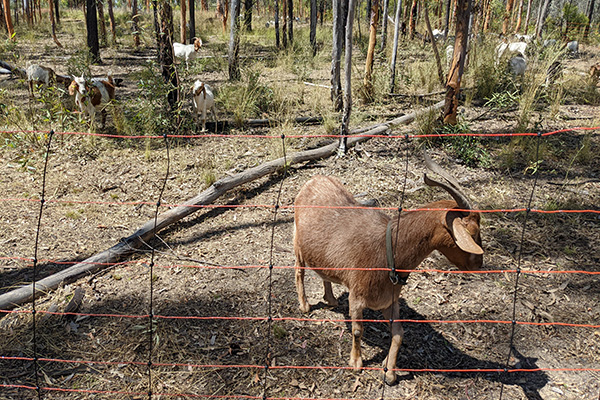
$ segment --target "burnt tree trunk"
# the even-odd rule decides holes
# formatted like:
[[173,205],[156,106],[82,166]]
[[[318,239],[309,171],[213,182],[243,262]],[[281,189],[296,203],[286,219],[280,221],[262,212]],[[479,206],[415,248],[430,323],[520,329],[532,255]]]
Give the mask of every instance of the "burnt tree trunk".
[[[163,80],[169,87],[167,94],[167,100],[172,112],[176,109],[179,98],[179,82],[175,67],[173,49],[173,13],[169,0],[161,0],[159,3],[159,31],[157,35],[159,39],[158,43],[159,47],[159,62],[161,66]],[[133,0],[133,4],[137,4],[137,0]]]
[[54,41],[59,48],[62,48],[62,46],[58,39],[56,35],[56,26],[53,9],[54,10],[53,4],[53,0],[49,0],[49,20],[50,18],[52,36]]
[[280,39],[280,35],[279,14],[279,0],[274,0],[274,21],[275,33],[276,47],[279,49],[281,45]]
[[289,18],[288,31],[289,45],[291,46],[293,43],[293,27],[294,15],[293,0],[287,0],[288,2],[288,20]]
[[287,25],[288,27],[287,20],[287,14],[288,0],[282,0],[282,6],[283,4],[282,11],[283,16],[282,35],[282,42],[283,48],[287,48],[288,44],[287,35]]
[[104,18],[104,11],[103,0],[96,0],[97,2],[98,19],[99,23],[100,33],[100,42],[102,46],[106,46],[107,44],[106,26]]
[[244,3],[244,23],[245,29],[249,32],[253,31],[252,30],[252,20],[253,4],[253,0],[245,0]]
[[316,34],[317,18],[317,0],[310,0],[310,42],[312,50],[312,56],[314,57],[317,52]]
[[54,15],[56,23],[56,24],[60,25],[60,19],[59,4],[59,0],[53,0],[54,11]]
[[342,20],[343,16],[342,4],[342,0],[332,0],[333,12],[333,27],[332,31],[333,35],[332,50],[331,83],[331,98],[335,111],[341,111],[343,107],[343,103],[341,83],[341,57],[343,49],[343,33],[344,33]]
[[593,14],[595,5],[595,0],[591,0],[588,12],[588,24],[586,24],[583,37],[584,41],[587,41],[589,37],[589,33],[592,25]]
[[347,146],[347,139],[350,116],[351,116],[352,102],[352,88],[351,84],[352,66],[352,49],[353,27],[357,0],[348,0],[348,7],[345,34],[345,70],[344,103],[344,108],[340,133],[341,135],[339,149],[339,154],[345,154]]
[[458,95],[460,91],[460,86],[464,69],[466,55],[469,24],[469,19],[471,11],[471,0],[457,0],[456,13],[456,33],[454,47],[454,54],[450,70],[448,75],[446,96],[444,110],[444,123],[452,125],[457,125]]
[[229,80],[234,81],[239,80],[241,76],[239,65],[239,45],[240,39],[239,34],[239,30],[240,0],[231,0],[231,10],[230,35],[228,56],[229,68]]
[[[189,0],[188,2],[189,18],[189,31],[190,43],[193,43],[191,39],[196,37],[195,26],[195,4],[194,0]],[[183,3],[186,0],[182,0]],[[204,7],[204,4],[202,4],[202,7]],[[208,9],[208,5],[206,9],[207,11]]]
[[117,44],[116,35],[116,29],[114,16],[113,5],[113,1],[111,0],[107,0],[107,3],[109,18],[110,27],[113,41],[113,43]]
[[86,17],[87,39],[87,45],[91,55],[94,63],[101,63],[99,48],[98,32],[97,17],[96,0],[86,0]]

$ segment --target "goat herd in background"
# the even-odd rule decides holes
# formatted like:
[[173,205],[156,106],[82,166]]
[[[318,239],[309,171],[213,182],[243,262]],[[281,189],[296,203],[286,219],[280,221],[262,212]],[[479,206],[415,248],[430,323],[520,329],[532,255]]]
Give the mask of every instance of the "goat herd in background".
[[[81,114],[88,116],[91,123],[95,123],[95,115],[97,111],[102,111],[102,124],[105,124],[106,114],[104,109],[106,104],[115,99],[115,89],[123,79],[113,79],[109,73],[106,77],[86,79],[82,76],[78,77],[57,74],[50,68],[35,64],[27,66],[25,71],[15,68],[10,70],[26,77],[32,98],[35,83],[49,85],[60,84],[67,88]],[[534,53],[539,46],[533,39],[532,35],[523,35],[516,34],[512,42],[504,38],[495,49],[494,59],[496,67],[505,62],[506,68],[515,77],[524,76],[527,66],[528,56]],[[200,80],[196,80],[192,88],[192,100],[193,114],[197,123],[201,113],[202,131],[206,130],[207,108],[211,111],[216,122],[217,121],[214,94],[213,89]],[[203,43],[200,38],[193,38],[190,45],[174,42],[173,47],[175,57],[186,62],[186,70],[189,70],[189,62],[197,58]],[[548,68],[546,75],[546,84],[552,84],[562,75],[563,63],[559,60],[555,60]],[[566,50],[566,54],[570,57],[577,57],[579,52],[579,43],[575,40],[562,45],[562,50]],[[591,66],[589,71],[593,84],[597,85],[600,75],[600,63],[596,63]],[[548,39],[541,42],[541,49],[560,45],[555,39]],[[454,47],[451,43],[446,49],[446,58],[448,63],[452,60]],[[435,29],[432,34],[436,41],[443,40],[445,32]]]

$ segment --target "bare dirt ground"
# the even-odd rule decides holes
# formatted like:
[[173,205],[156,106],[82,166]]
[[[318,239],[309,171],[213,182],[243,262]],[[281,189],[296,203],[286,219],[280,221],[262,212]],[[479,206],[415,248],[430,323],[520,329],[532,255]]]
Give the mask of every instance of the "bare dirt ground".
[[[41,361],[37,382],[31,358],[34,354],[31,306],[26,305],[0,319],[0,355],[13,358],[0,360],[0,384],[51,387],[105,392],[88,396],[123,399],[148,397],[149,322],[140,316],[149,314],[151,282],[155,332],[152,337],[152,391],[160,398],[210,397],[256,398],[463,399],[533,399],[597,399],[600,392],[600,282],[596,275],[555,273],[562,271],[600,272],[600,217],[593,213],[563,214],[530,213],[523,235],[524,213],[485,213],[482,222],[486,270],[516,269],[519,257],[522,270],[514,305],[515,273],[466,274],[414,271],[400,301],[404,322],[405,335],[397,367],[416,370],[392,386],[382,385],[378,369],[386,355],[390,339],[386,323],[366,322],[363,346],[365,370],[360,373],[347,369],[351,340],[346,289],[334,287],[341,304],[333,309],[321,303],[321,280],[309,272],[306,286],[311,304],[317,304],[307,316],[299,312],[294,283],[292,235],[293,209],[283,206],[275,216],[272,207],[280,196],[280,204],[289,207],[303,184],[315,174],[337,175],[354,195],[377,200],[382,207],[397,207],[403,191],[407,156],[405,209],[449,196],[439,190],[423,187],[422,149],[429,148],[436,160],[456,176],[480,209],[525,208],[535,183],[530,167],[537,138],[481,140],[490,160],[485,166],[469,167],[455,157],[446,142],[387,138],[370,140],[345,156],[294,166],[286,172],[243,185],[216,201],[220,207],[202,209],[167,229],[127,262],[68,284],[36,301],[36,309],[63,311],[78,287],[85,293],[79,316],[37,315],[36,322],[37,357],[48,359],[93,361],[97,363]],[[152,218],[167,168],[167,154],[161,139],[150,141],[56,135],[49,155],[45,200],[39,239],[39,279],[112,246]],[[0,157],[0,244],[0,294],[31,280],[39,206],[40,195],[45,151],[40,143],[27,149],[4,147]],[[183,202],[207,187],[206,170],[212,170],[217,179],[281,156],[282,139],[238,138],[237,133],[280,134],[281,128],[229,131],[233,137],[171,140],[163,209]],[[540,140],[541,162],[532,203],[533,209],[600,209],[600,138],[597,132],[570,131]],[[544,131],[587,125],[598,116],[598,106],[567,104],[561,107],[562,119],[548,119],[546,109],[538,110]],[[486,109],[472,106],[461,109],[473,132],[507,132],[513,128],[514,112],[492,112],[475,120]],[[115,75],[124,77],[137,67],[124,50],[105,56]],[[511,324],[473,321],[512,321],[513,304],[516,308],[514,351],[507,366],[517,372],[454,372],[445,370],[504,369],[511,339]],[[0,399],[23,399],[35,397],[30,389],[1,386]],[[286,139],[286,154],[320,144],[322,139]],[[422,269],[456,270],[436,252],[423,263]],[[415,105],[390,99],[380,114],[403,114]],[[285,135],[324,134],[322,127],[286,126]],[[88,398],[86,393],[43,390],[45,399]],[[0,87],[18,91],[26,99],[25,84],[2,77]],[[528,322],[578,324],[586,326],[523,325]],[[125,81],[124,97],[131,96],[136,84]],[[239,317],[263,318],[269,315],[277,319],[271,323]],[[414,133],[411,126],[394,130],[394,134]],[[381,320],[378,312],[366,312],[365,319]],[[579,61],[582,72],[598,50],[589,58]],[[152,276],[149,269],[152,247],[155,251]],[[224,80],[224,73],[212,75],[212,81]],[[358,112],[369,112],[366,106],[357,105]],[[268,359],[269,370],[247,366],[263,366]]]

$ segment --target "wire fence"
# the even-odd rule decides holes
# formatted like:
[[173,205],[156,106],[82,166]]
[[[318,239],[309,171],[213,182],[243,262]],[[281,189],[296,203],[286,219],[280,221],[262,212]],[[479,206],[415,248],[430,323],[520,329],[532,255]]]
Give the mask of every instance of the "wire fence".
[[[527,203],[524,207],[509,209],[482,209],[473,211],[484,213],[524,213],[515,269],[464,271],[430,269],[404,270],[398,267],[397,272],[456,274],[512,274],[514,278],[511,303],[512,318],[508,320],[480,319],[402,319],[398,320],[310,318],[275,315],[273,311],[273,271],[291,269],[296,266],[274,265],[275,234],[279,213],[286,209],[293,210],[294,206],[281,205],[281,199],[287,174],[285,168],[271,204],[184,205],[188,207],[230,209],[264,208],[272,212],[268,250],[269,258],[265,265],[222,265],[198,262],[183,264],[155,265],[155,247],[151,248],[148,270],[148,308],[146,314],[65,312],[39,310],[36,292],[40,262],[60,265],[70,265],[78,262],[38,258],[41,226],[45,208],[49,203],[92,204],[101,206],[154,205],[153,234],[157,234],[157,223],[160,209],[178,207],[185,204],[163,204],[163,197],[170,173],[170,139],[182,138],[279,139],[286,166],[286,140],[292,138],[340,138],[336,135],[193,135],[125,136],[78,132],[26,131],[47,136],[47,144],[39,198],[0,198],[0,202],[36,202],[40,204],[32,259],[18,255],[0,258],[6,261],[23,261],[31,263],[33,296],[30,309],[0,310],[3,314],[32,314],[33,356],[18,356],[0,355],[0,360],[29,362],[33,371],[34,384],[21,384],[3,378],[0,388],[35,392],[37,398],[42,399],[45,393],[73,393],[77,395],[94,394],[132,396],[146,396],[150,399],[164,397],[220,399],[229,398],[275,400],[286,398],[305,400],[301,397],[279,397],[267,383],[269,372],[277,370],[353,370],[348,366],[306,365],[274,365],[272,351],[273,323],[279,321],[294,321],[302,323],[348,323],[355,322],[390,323],[397,322],[421,324],[493,324],[510,326],[509,343],[503,368],[398,368],[394,371],[417,373],[486,373],[507,374],[541,372],[600,372],[600,368],[587,367],[577,368],[519,368],[511,365],[511,358],[514,354],[518,326],[551,327],[566,327],[591,330],[600,328],[600,323],[536,322],[519,320],[517,309],[521,287],[520,281],[524,275],[549,276],[556,274],[584,275],[594,279],[600,271],[580,269],[574,270],[526,269],[521,265],[528,221],[532,213],[549,214],[576,214],[587,213],[600,215],[600,209],[583,209],[545,210],[532,208],[538,180],[539,168],[535,169],[532,185]],[[52,139],[57,135],[88,135],[124,139],[163,139],[167,165],[157,199],[131,202],[81,201],[74,199],[46,199],[48,165],[52,152]],[[265,311],[262,316],[237,315],[233,316],[164,315],[155,312],[154,269],[195,268],[209,270],[235,270],[262,269],[268,271]],[[264,322],[262,363],[240,364],[215,364],[164,362],[156,353],[154,346],[154,325],[160,320],[225,321],[249,321]],[[149,328],[146,333],[147,352],[146,361],[114,360],[85,360],[44,357],[38,346],[40,332],[35,315],[43,315],[146,320]],[[244,394],[226,395],[160,392],[154,390],[154,369],[158,367],[168,367],[202,369],[246,369],[262,373],[262,394],[255,396]],[[40,369],[41,363],[59,363],[67,365],[90,365],[137,366],[146,369],[148,390],[144,392],[134,391],[108,391],[91,388],[58,387],[54,385],[43,385]],[[524,133],[484,134],[478,133],[392,136],[388,135],[351,135],[390,140],[403,140],[418,138],[465,136],[482,137],[504,137],[531,136],[536,138],[535,166],[539,163],[539,142],[549,136],[576,131],[597,132],[600,127],[583,127],[549,132]],[[440,209],[423,208],[403,209],[408,171],[409,152],[406,148],[402,190],[398,207],[338,207],[328,206],[323,208],[365,208],[406,213]],[[137,261],[121,261],[113,263],[94,263],[109,267],[137,263]],[[364,366],[364,370],[386,373],[386,367]],[[382,382],[380,399],[386,398],[386,385]],[[500,400],[505,397],[503,382],[497,395]],[[386,268],[352,268],[356,270],[389,270]],[[9,135],[18,131],[4,131]],[[317,267],[312,270],[326,269]]]

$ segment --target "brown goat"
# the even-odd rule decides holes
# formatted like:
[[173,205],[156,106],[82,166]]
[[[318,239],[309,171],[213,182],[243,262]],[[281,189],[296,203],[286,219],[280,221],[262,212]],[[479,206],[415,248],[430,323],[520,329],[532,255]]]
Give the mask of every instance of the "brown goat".
[[597,85],[600,79],[600,63],[596,63],[590,67],[590,71],[589,71],[591,79],[593,86]]
[[[398,300],[402,286],[408,276],[408,272],[398,273],[394,278],[396,284],[392,282],[393,275],[387,270],[370,271],[365,269],[386,268],[386,233],[390,228],[393,244],[390,253],[398,270],[414,270],[433,250],[438,250],[461,270],[476,270],[481,267],[483,260],[479,225],[480,213],[460,210],[471,210],[468,199],[463,195],[457,182],[426,155],[426,163],[429,168],[443,177],[448,183],[434,180],[425,175],[425,182],[431,186],[439,186],[449,192],[455,200],[444,200],[428,204],[423,208],[438,209],[450,209],[450,211],[434,211],[404,212],[392,219],[379,210],[363,208],[336,178],[315,176],[303,186],[295,200],[294,248],[296,257],[296,284],[301,311],[308,312],[310,307],[305,294],[304,277],[306,268],[312,268],[324,281],[324,300],[331,306],[338,305],[332,290],[332,283],[342,284],[349,289],[349,311],[352,322],[353,343],[350,358],[350,364],[356,371],[362,368],[361,346],[363,309],[381,310],[385,319],[397,321],[400,317]],[[385,380],[388,384],[394,383],[397,354],[403,338],[403,331],[400,322],[392,322],[392,342],[384,364]]]

